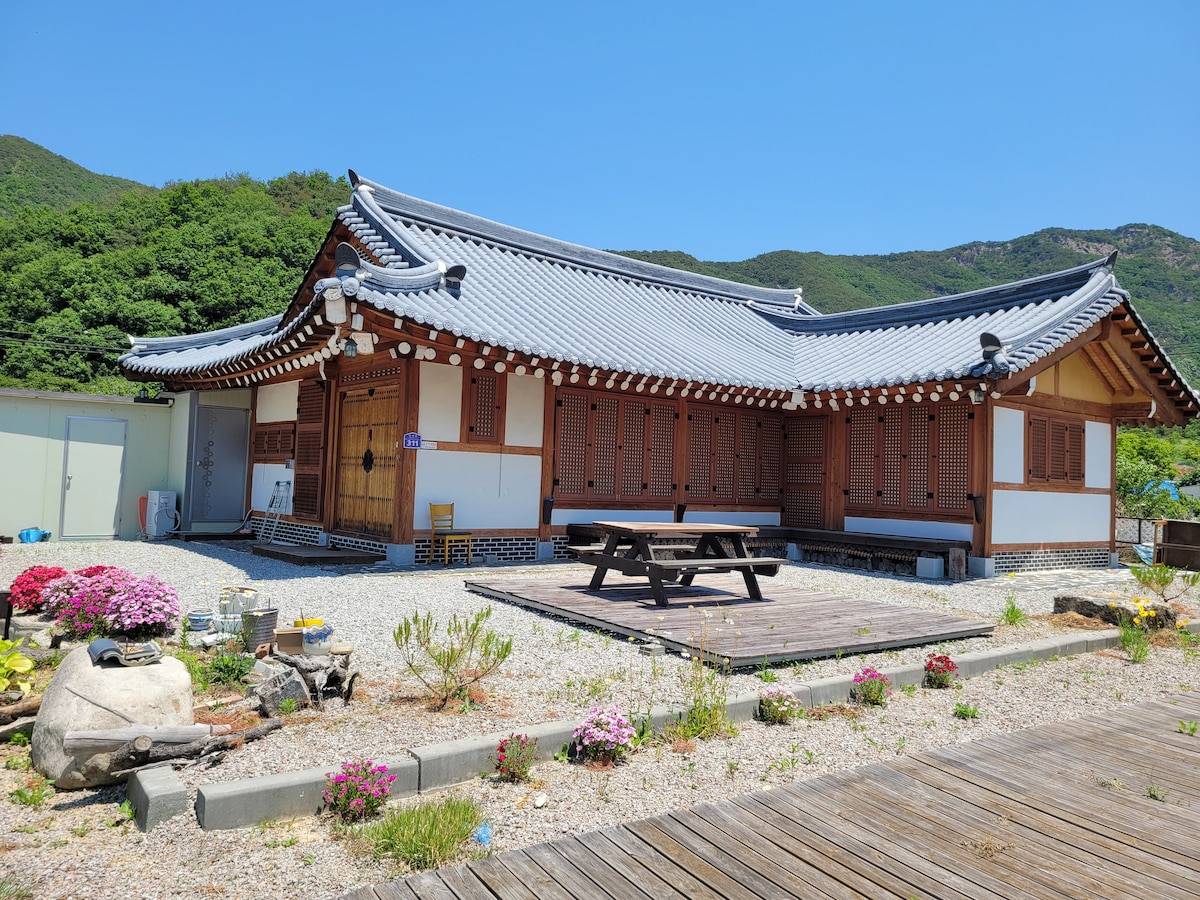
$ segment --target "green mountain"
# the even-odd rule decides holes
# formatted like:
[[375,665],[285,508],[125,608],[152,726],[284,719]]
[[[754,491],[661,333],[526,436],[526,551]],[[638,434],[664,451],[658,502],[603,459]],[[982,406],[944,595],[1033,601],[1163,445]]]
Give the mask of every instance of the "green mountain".
[[103,204],[115,202],[124,194],[134,190],[151,190],[137,182],[115,177],[95,174],[67,159],[15,135],[0,135],[0,216],[13,216],[19,209],[35,206],[45,206],[58,210],[65,210],[84,202]]
[[[220,328],[277,313],[286,306],[324,239],[334,212],[349,197],[349,183],[323,172],[294,173],[263,183],[243,175],[153,188],[91,172],[22,138],[0,135],[0,386],[129,394],[138,388],[120,378],[115,359],[126,346],[125,335],[166,335]],[[1200,317],[1192,314],[1200,289],[1200,242],[1152,225],[1130,225],[1107,232],[1049,229],[1005,242],[972,243],[942,251],[922,251],[876,256],[834,256],[811,252],[777,251],[739,262],[705,262],[680,251],[626,251],[625,255],[683,269],[770,287],[803,287],[805,300],[824,313],[884,305],[965,291],[1066,268],[1120,251],[1115,272],[1157,337],[1186,378],[1200,385]]]
[[1005,242],[975,242],[940,251],[922,251],[870,256],[827,255],[815,252],[776,251],[739,262],[707,262],[678,251],[620,251],[624,255],[672,267],[769,287],[790,288],[802,286],[804,300],[820,311],[830,313],[948,295],[1064,269],[1120,251],[1115,267],[1116,276],[1162,346],[1190,383],[1200,384],[1200,321],[1195,304],[1200,296],[1200,241],[1154,225],[1132,224],[1111,230],[1074,230],[1051,228]]

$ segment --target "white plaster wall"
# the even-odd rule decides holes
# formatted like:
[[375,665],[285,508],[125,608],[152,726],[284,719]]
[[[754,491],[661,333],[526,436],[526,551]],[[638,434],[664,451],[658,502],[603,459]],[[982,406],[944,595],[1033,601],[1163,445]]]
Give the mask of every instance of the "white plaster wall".
[[949,540],[971,540],[973,536],[973,525],[966,523],[872,518],[856,516],[846,516],[844,530],[853,532]]
[[463,370],[459,367],[422,361],[419,372],[418,430],[423,440],[458,442],[462,440],[461,429],[461,415],[463,391]]
[[[590,524],[596,521],[650,522],[673,522],[674,510],[638,510],[597,508],[593,509],[555,509],[552,514],[552,525]],[[780,524],[780,515],[776,512],[755,512],[711,511],[686,511],[684,522],[713,523],[756,526],[771,526]]]
[[293,421],[297,419],[299,380],[278,384],[265,385],[257,388],[256,422],[260,423]]
[[1024,453],[1025,449],[1025,416],[1023,411],[1001,407],[995,407],[993,421],[993,478],[995,482],[1023,484],[1026,477]]
[[992,526],[992,541],[997,544],[1103,541],[1110,539],[1112,526],[1111,501],[1109,494],[1075,494],[1059,492],[1041,492],[996,490],[993,494],[991,506]]
[[1085,424],[1085,486],[1091,488],[1112,489],[1111,479],[1113,460],[1112,435],[1112,426],[1108,423],[1088,421]]
[[507,388],[504,441],[506,445],[537,447],[542,446],[545,393],[544,380],[530,375],[510,374],[507,379]]
[[472,529],[535,528],[539,523],[541,507],[541,456],[432,450],[416,451],[416,487],[414,501],[414,529],[430,529],[429,503],[455,503],[455,527]]
[[[274,489],[276,481],[283,481],[293,483],[294,471],[287,468],[285,464],[269,464],[257,463],[253,465],[251,502],[253,510],[263,512],[267,511]],[[288,501],[281,511],[284,514],[291,514],[291,494],[289,490]]]

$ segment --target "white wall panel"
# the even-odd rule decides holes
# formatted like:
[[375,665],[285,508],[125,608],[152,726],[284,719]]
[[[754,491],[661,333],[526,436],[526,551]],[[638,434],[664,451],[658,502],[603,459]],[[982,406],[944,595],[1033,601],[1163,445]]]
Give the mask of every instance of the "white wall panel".
[[1085,424],[1085,486],[1091,488],[1112,489],[1111,477],[1113,461],[1112,434],[1112,426],[1108,423],[1088,421]]
[[429,503],[455,503],[455,527],[473,529],[496,528],[535,528],[539,525],[540,512],[541,458],[537,456],[431,450],[416,451],[416,488],[414,502],[414,527],[419,530],[430,528]]
[[1025,416],[1023,411],[995,406],[993,420],[993,481],[1020,484],[1025,483],[1026,477],[1024,453],[1025,447]]
[[504,441],[506,445],[517,446],[540,447],[542,443],[545,395],[545,380],[529,375],[510,374],[507,379]]
[[263,385],[257,389],[256,423],[295,421],[297,417],[299,380],[278,384]]
[[971,540],[973,535],[973,526],[965,523],[871,518],[858,516],[846,516],[845,521],[845,531],[854,532],[949,540]]
[[463,390],[463,370],[459,367],[422,361],[419,373],[418,430],[424,440],[461,442],[461,417]]
[[993,544],[1045,543],[1062,543],[1109,540],[1112,527],[1111,499],[1109,494],[1075,494],[1059,492],[999,491],[993,493],[991,507]]

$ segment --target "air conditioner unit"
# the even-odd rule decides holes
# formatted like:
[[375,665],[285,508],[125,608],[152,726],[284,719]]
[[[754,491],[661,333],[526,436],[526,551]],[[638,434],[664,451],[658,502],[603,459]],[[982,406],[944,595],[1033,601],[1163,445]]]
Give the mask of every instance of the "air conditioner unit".
[[176,509],[176,493],[172,491],[152,491],[147,491],[146,535],[151,538],[164,537],[177,528],[178,522],[178,515]]

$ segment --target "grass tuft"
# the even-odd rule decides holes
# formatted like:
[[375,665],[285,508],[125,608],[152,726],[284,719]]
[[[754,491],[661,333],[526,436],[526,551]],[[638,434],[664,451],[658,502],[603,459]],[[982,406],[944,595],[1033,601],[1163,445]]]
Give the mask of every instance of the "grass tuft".
[[375,859],[388,857],[403,861],[414,869],[427,869],[446,865],[462,855],[463,846],[480,823],[482,815],[479,806],[469,798],[450,797],[390,811],[382,819],[357,827],[352,834],[368,845]]

